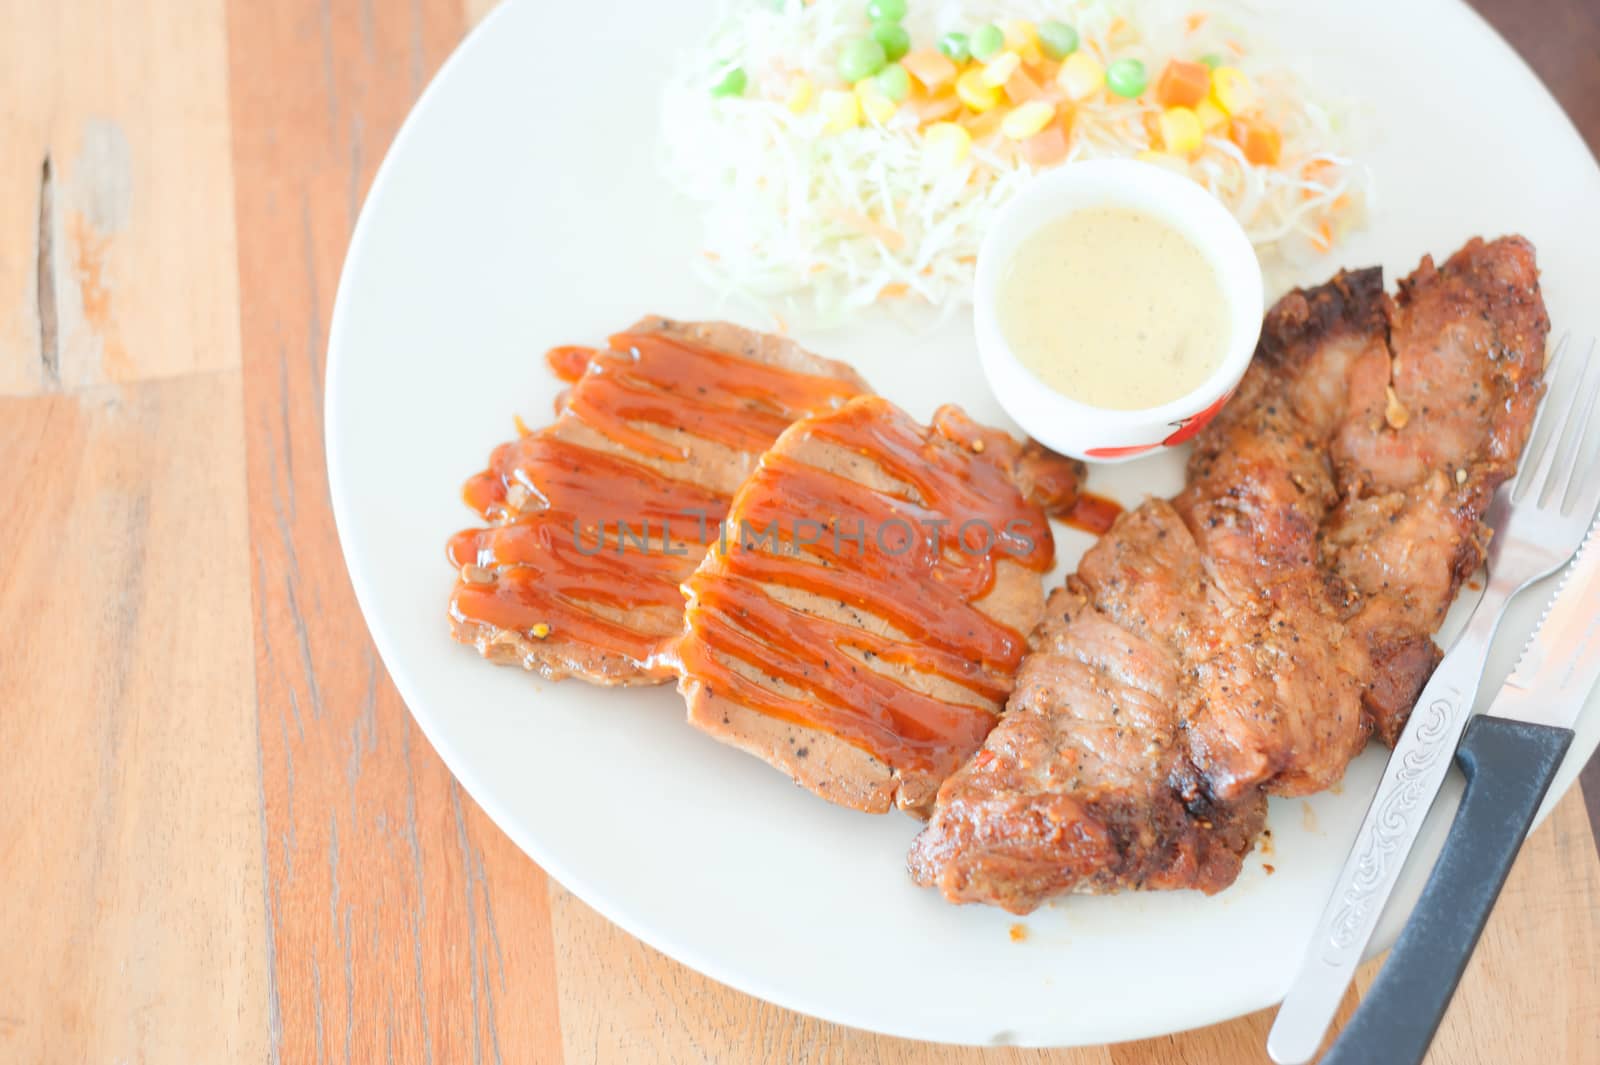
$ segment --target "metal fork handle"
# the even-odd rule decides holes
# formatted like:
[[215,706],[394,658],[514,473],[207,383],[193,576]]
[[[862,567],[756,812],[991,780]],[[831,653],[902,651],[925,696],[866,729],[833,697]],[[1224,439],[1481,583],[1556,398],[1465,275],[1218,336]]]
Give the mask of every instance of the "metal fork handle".
[[1378,790],[1368,810],[1267,1039],[1268,1053],[1280,1065],[1301,1065],[1313,1058],[1360,962],[1426,816],[1452,764],[1453,755],[1472,710],[1482,679],[1487,652],[1514,587],[1491,582],[1465,629],[1432,675],[1391,755]]

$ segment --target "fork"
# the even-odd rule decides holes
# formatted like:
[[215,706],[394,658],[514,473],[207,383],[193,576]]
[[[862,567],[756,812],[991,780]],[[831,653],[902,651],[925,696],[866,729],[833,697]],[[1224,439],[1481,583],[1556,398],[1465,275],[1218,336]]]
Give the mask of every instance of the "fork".
[[[1494,532],[1487,556],[1488,584],[1463,633],[1452,645],[1423,690],[1391,758],[1267,1039],[1268,1054],[1280,1065],[1300,1065],[1314,1056],[1360,961],[1424,819],[1447,774],[1476,699],[1491,644],[1509,601],[1525,588],[1562,568],[1577,550],[1600,500],[1600,477],[1575,476],[1583,464],[1583,445],[1600,389],[1600,372],[1590,373],[1594,340],[1574,372],[1565,373],[1567,342],[1564,338],[1553,354],[1555,377],[1528,439],[1528,453],[1519,474],[1494,494],[1485,521]],[[1548,435],[1539,436],[1546,421],[1554,423]]]

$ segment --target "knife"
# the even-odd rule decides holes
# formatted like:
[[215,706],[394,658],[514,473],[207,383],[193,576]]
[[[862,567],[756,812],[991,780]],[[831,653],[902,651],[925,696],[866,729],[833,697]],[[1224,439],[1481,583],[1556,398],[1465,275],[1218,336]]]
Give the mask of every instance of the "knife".
[[1466,789],[1442,851],[1423,892],[1380,973],[1322,1064],[1421,1063],[1534,817],[1573,738],[1573,726],[1600,674],[1600,545],[1595,526],[1591,528],[1508,679],[1486,713],[1470,721],[1455,757],[1467,780]]

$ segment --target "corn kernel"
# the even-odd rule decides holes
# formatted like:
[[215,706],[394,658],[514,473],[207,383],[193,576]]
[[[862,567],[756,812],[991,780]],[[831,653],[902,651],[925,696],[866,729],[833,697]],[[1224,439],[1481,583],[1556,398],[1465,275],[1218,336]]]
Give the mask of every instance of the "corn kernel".
[[1237,115],[1255,108],[1257,101],[1255,90],[1247,75],[1236,68],[1223,66],[1213,71],[1211,75],[1211,98],[1218,107],[1229,115]]
[[1011,111],[1001,123],[1001,132],[1007,137],[1014,140],[1024,140],[1041,131],[1054,118],[1055,108],[1050,104],[1039,99],[1021,104]]
[[1160,137],[1164,150],[1174,155],[1187,156],[1198,150],[1204,142],[1204,130],[1194,110],[1179,106],[1168,108],[1161,113],[1158,123]]
[[926,165],[933,170],[947,170],[961,163],[969,154],[971,146],[971,137],[966,129],[954,122],[936,122],[925,128],[923,135],[923,158]]
[[857,84],[856,90],[860,111],[867,120],[878,126],[886,124],[894,115],[898,106],[869,79],[865,79]]
[[1194,109],[1196,116],[1199,120],[1202,128],[1207,134],[1225,129],[1228,123],[1228,116],[1212,99],[1208,98],[1199,102]]
[[1000,101],[1001,94],[998,88],[986,84],[983,79],[984,72],[983,68],[973,67],[958,77],[956,84],[956,94],[967,107],[976,112],[985,112],[996,106]]
[[1105,68],[1095,59],[1083,51],[1071,53],[1063,62],[1057,76],[1057,85],[1075,102],[1084,100],[1093,95],[1103,87],[1105,80]]
[[1031,42],[1037,42],[1037,28],[1031,21],[1018,19],[1005,22],[1002,26],[1006,47],[1015,50],[1019,50]]
[[543,622],[539,622],[534,625],[531,630],[531,634],[536,638],[542,640],[548,637],[552,631],[550,625]]
[[996,88],[1003,86],[1013,73],[1019,69],[1022,61],[1018,53],[1006,51],[991,60],[982,68],[982,81],[985,86]]
[[859,125],[861,118],[861,111],[857,95],[851,91],[829,90],[822,93],[820,99],[820,108],[825,119],[823,132],[829,134],[839,133]]
[[1006,48],[1018,54],[1026,63],[1039,63],[1044,57],[1036,26],[1033,22],[1026,20],[1011,20],[1002,25]]
[[796,77],[791,83],[785,102],[788,109],[791,113],[798,114],[804,113],[811,105],[815,96],[814,83],[807,77],[802,75]]

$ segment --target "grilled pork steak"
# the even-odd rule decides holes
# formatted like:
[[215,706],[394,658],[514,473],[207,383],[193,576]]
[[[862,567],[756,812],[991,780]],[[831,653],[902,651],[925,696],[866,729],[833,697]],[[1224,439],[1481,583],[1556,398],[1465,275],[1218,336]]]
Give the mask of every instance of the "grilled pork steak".
[[559,402],[556,422],[495,449],[489,468],[468,482],[464,497],[492,525],[459,533],[449,542],[449,559],[461,572],[449,605],[454,634],[493,661],[519,664],[554,680],[571,676],[602,684],[660,684],[676,675],[661,651],[683,628],[683,600],[679,586],[695,569],[737,489],[764,450],[797,418],[834,409],[869,388],[848,366],[807,353],[791,341],[722,323],[682,323],[651,317],[610,340],[610,349],[577,361],[581,375]]
[[685,635],[676,647],[691,724],[764,759],[825,799],[867,811],[926,810],[943,778],[977,748],[995,723],[1043,606],[1042,575],[1053,561],[1053,541],[1042,505],[1070,510],[1080,466],[974,424],[954,407],[942,408],[928,429],[882,399],[868,397],[797,423],[782,435],[738,493],[728,515],[727,543],[715,546],[683,588],[689,597]]
[[983,901],[1022,913],[1058,892],[1191,887],[1214,893],[1232,882],[1264,821],[1266,794],[1303,795],[1334,783],[1374,729],[1392,740],[1438,658],[1431,638],[1464,578],[1481,563],[1487,532],[1480,520],[1496,487],[1513,473],[1537,404],[1548,327],[1531,246],[1519,238],[1471,242],[1438,269],[1427,259],[1390,301],[1376,269],[1340,275],[1323,287],[1290,293],[1269,312],[1254,362],[1234,399],[1197,440],[1186,489],[1171,503],[1154,499],[1123,517],[1052,597],[1005,714],[980,751],[940,787],[936,811],[908,857],[913,877],[958,902]]

